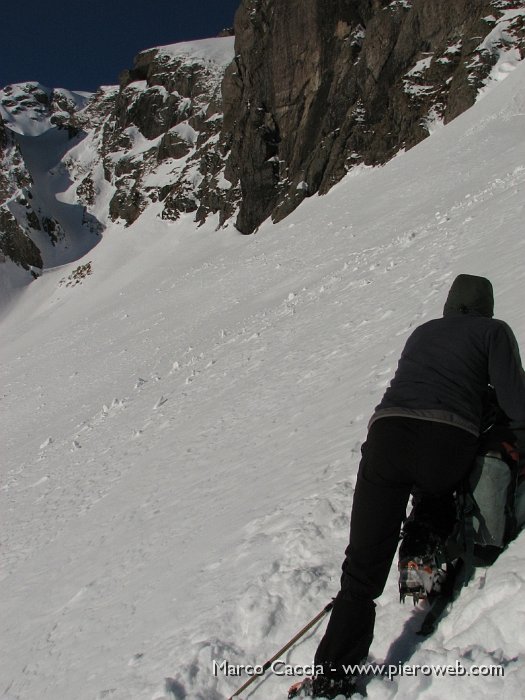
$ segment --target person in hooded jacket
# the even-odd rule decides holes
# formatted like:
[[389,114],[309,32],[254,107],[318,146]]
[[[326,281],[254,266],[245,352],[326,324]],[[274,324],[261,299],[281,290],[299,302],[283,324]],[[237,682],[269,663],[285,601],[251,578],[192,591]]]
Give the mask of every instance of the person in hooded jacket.
[[[461,274],[454,280],[444,307],[443,317],[424,323],[410,335],[402,352],[395,375],[370,420],[367,438],[363,446],[351,513],[350,539],[342,569],[341,588],[334,602],[327,628],[315,655],[315,667],[324,670],[297,692],[300,697],[333,698],[355,692],[355,677],[347,675],[348,667],[366,660],[373,636],[375,617],[375,600],[383,591],[396,550],[410,495],[414,489],[450,505],[455,488],[468,472],[476,456],[482,416],[488,385],[493,385],[500,406],[511,419],[525,423],[525,377],[515,336],[507,324],[493,318],[493,292],[491,282],[483,277]],[[453,527],[456,510],[445,506],[440,512],[441,522],[436,524],[445,532]]]

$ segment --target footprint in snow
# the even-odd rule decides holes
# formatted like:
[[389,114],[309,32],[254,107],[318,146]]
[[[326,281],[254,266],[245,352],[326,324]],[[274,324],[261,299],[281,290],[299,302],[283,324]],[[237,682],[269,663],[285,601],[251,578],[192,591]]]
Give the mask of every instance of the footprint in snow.
[[111,412],[119,408],[124,408],[125,402],[126,401],[116,398],[115,397],[109,407],[105,404],[103,405],[101,413],[99,414],[102,419],[106,418],[109,414]]
[[185,382],[186,384],[187,385],[191,383],[194,380],[198,373],[195,369],[193,369],[191,375],[187,377]]
[[163,396],[161,396],[156,403],[153,408],[153,410],[157,410],[169,400]]

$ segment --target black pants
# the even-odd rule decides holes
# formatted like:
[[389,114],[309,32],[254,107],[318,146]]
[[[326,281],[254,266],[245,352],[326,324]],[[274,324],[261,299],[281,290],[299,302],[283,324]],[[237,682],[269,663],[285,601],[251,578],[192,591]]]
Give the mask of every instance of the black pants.
[[[478,438],[459,428],[445,424],[412,418],[389,417],[379,419],[372,424],[362,454],[353,501],[350,528],[350,539],[342,569],[341,588],[336,598],[325,634],[315,655],[315,663],[323,666],[326,675],[345,676],[343,665],[357,664],[366,659],[373,636],[375,617],[375,606],[373,602],[383,591],[398,544],[400,531],[411,492],[418,491],[438,503],[439,499],[450,500],[455,487],[471,467],[477,450]],[[439,514],[441,510],[437,506],[433,511]],[[440,528],[446,528],[447,524],[439,523]],[[448,506],[444,511],[450,513]]]

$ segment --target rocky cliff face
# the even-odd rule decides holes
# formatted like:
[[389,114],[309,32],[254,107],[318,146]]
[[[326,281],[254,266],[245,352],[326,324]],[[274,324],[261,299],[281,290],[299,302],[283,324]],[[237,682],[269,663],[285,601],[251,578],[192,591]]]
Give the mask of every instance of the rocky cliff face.
[[44,257],[54,259],[46,254],[49,249],[70,249],[63,257],[64,263],[82,253],[83,247],[72,246],[73,238],[69,230],[72,220],[69,209],[77,210],[83,225],[93,234],[93,218],[81,207],[56,202],[50,192],[56,183],[56,192],[60,192],[64,183],[65,166],[61,161],[62,154],[83,135],[76,121],[76,113],[85,106],[88,96],[63,90],[51,90],[37,83],[8,86],[0,92],[0,181],[0,253],[4,262],[6,257],[35,276],[44,267]]
[[525,0],[331,0],[242,0],[235,20],[235,46],[233,36],[151,49],[138,55],[132,68],[122,74],[119,85],[101,88],[93,95],[48,89],[33,82],[0,90],[0,261],[8,259],[34,274],[39,267],[76,260],[94,245],[108,224],[132,225],[148,207],[160,218],[172,220],[189,213],[197,225],[215,213],[219,226],[231,220],[242,233],[252,233],[266,218],[283,219],[306,197],[325,192],[355,166],[382,164],[400,150],[409,148],[469,107],[492,82],[502,78],[525,54]]
[[233,38],[225,37],[220,39],[183,44],[146,51],[137,56],[134,68],[122,74],[120,88],[112,115],[104,125],[100,148],[104,161],[105,178],[115,185],[116,190],[110,204],[110,215],[113,220],[121,219],[128,224],[132,223],[151,202],[161,202],[161,218],[176,220],[182,213],[194,213],[196,222],[202,222],[208,214],[220,211],[222,222],[232,214],[231,199],[226,193],[232,186],[223,179],[225,148],[221,132],[223,111],[220,87],[224,71],[233,56]]
[[401,149],[413,147],[441,122],[446,123],[473,104],[481,88],[504,67],[505,60],[520,60],[525,54],[524,3],[501,0],[351,0],[243,0],[236,17],[236,58],[226,75],[224,86],[225,117],[224,130],[231,148],[226,176],[243,191],[237,226],[243,233],[251,233],[269,215],[277,222],[293,210],[306,195],[325,192],[357,164],[374,165],[384,163]]
[[[41,269],[43,265],[39,250],[28,234],[26,229],[20,225],[15,217],[7,206],[7,202],[13,200],[23,207],[27,202],[23,194],[31,185],[31,178],[13,134],[6,126],[0,116],[0,262],[5,262],[6,256],[17,264],[29,271],[33,267]],[[30,219],[32,213],[27,212]]]

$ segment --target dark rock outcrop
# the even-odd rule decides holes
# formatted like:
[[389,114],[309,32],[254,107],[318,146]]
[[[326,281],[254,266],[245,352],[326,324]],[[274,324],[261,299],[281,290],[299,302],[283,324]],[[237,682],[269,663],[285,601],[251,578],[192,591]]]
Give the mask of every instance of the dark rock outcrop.
[[40,252],[31,239],[19,225],[13,215],[7,209],[0,209],[0,256],[6,256],[26,270],[30,270],[31,267],[42,269],[43,263]]
[[[317,192],[324,193],[357,164],[382,164],[402,148],[409,149],[427,136],[435,121],[449,121],[472,105],[500,54],[511,45],[525,55],[523,13],[512,16],[511,9],[524,4],[495,0],[445,0],[436,3],[425,0],[292,0],[243,0],[235,19],[236,59],[227,72],[222,90],[225,108],[224,134],[231,149],[226,172],[228,179],[241,186],[242,198],[237,226],[241,232],[250,233],[268,216],[280,221],[306,197]],[[493,31],[500,17],[508,18],[503,29]]]
[[0,205],[7,201],[12,196],[19,191],[25,191],[31,184],[32,180],[24,161],[21,152],[11,131],[6,126],[0,117]]
[[4,262],[7,257],[20,266],[29,271],[32,267],[41,269],[43,265],[39,249],[6,206],[6,202],[14,198],[20,210],[25,212],[27,221],[33,223],[35,230],[39,225],[39,221],[31,207],[28,196],[31,183],[31,178],[26,168],[20,151],[10,130],[5,128],[3,121],[0,118],[0,262]]
[[[4,127],[3,122],[0,117],[0,162],[4,162],[8,141],[8,135]],[[5,201],[9,194],[9,183],[7,175],[3,168],[0,171],[0,201]]]

